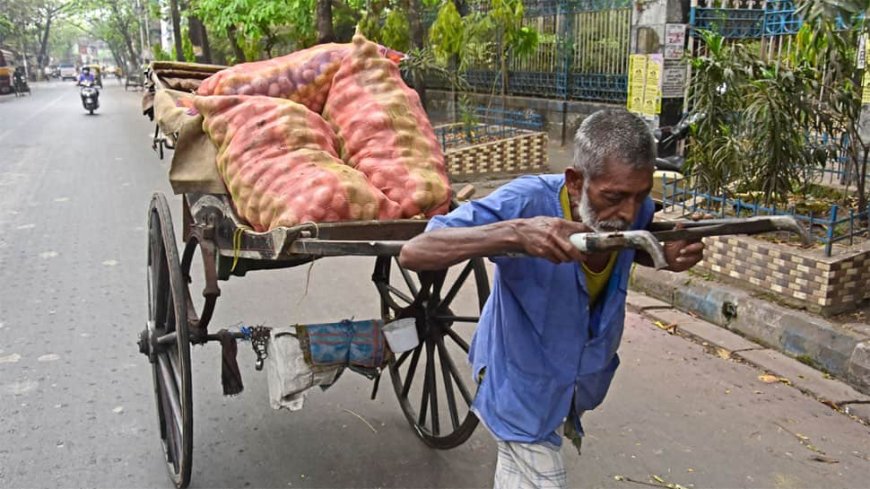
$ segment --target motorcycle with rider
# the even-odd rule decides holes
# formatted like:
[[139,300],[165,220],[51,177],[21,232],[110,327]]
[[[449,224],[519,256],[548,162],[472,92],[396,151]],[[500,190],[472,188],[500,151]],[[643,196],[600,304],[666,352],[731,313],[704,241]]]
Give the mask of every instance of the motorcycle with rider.
[[26,73],[23,66],[16,66],[12,78],[12,85],[13,91],[16,96],[22,96],[26,93],[30,94],[31,92],[30,88],[27,81]]
[[84,109],[87,110],[91,116],[98,107],[99,109],[99,97],[100,93],[97,87],[94,75],[90,71],[90,67],[84,66],[76,84],[81,87],[80,95]]

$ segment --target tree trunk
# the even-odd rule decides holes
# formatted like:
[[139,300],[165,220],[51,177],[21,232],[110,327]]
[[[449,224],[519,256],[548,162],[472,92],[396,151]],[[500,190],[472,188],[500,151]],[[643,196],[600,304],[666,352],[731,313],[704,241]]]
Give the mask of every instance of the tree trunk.
[[[422,18],[423,10],[421,0],[409,0],[408,7],[408,16],[410,27],[411,41],[413,46],[418,49],[424,49],[425,29],[422,23]],[[422,73],[415,72],[413,83],[416,90],[420,98],[422,106],[426,111],[427,104],[427,100],[425,79]]]
[[46,64],[46,54],[52,20],[54,13],[53,11],[48,11],[46,15],[46,22],[40,43],[40,47],[39,52],[37,58],[37,60],[41,73]]
[[332,16],[332,0],[317,0],[316,5],[316,24],[318,37],[317,38],[317,43],[320,44],[335,42],[335,37]]
[[[132,39],[129,34],[128,27],[129,26],[118,23],[116,23],[119,32],[122,36],[126,48],[130,57],[131,62],[135,63],[135,68],[138,72],[142,62],[140,55],[136,50]],[[121,18],[116,15],[116,22]]]
[[246,57],[244,52],[239,45],[237,39],[237,30],[235,26],[231,26],[227,28],[227,35],[230,46],[236,59],[236,63],[242,63],[246,62]]
[[194,48],[195,61],[199,63],[211,63],[211,55],[205,26],[200,19],[194,16],[188,16],[189,36]]
[[112,49],[111,45],[109,45],[112,56],[115,62],[117,67],[123,69],[126,65],[126,61],[121,51],[116,52],[116,50]]
[[178,4],[178,0],[169,0],[170,5],[171,17],[176,55],[176,61],[185,61],[183,49],[181,30],[181,18]]
[[201,37],[203,52],[203,62],[209,64],[213,63],[212,54],[210,46],[207,29],[204,23],[200,22],[201,30]]

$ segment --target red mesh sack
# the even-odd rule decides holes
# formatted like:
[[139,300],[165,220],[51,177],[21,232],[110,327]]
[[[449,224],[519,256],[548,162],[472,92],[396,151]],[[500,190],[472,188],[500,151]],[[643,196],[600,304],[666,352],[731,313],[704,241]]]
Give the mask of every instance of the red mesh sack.
[[399,216],[398,204],[390,201],[359,172],[348,166],[337,157],[335,135],[331,128],[319,115],[292,101],[260,96],[213,96],[194,98],[194,106],[204,116],[203,128],[218,149],[217,165],[231,196],[238,215],[259,232],[282,226],[292,226],[307,222],[329,222],[347,220],[393,219]]
[[[321,112],[332,82],[333,77],[341,62],[352,50],[352,44],[327,43],[298,51],[284,56],[267,60],[236,65],[216,73],[202,82],[197,90],[197,95],[259,95],[289,99],[304,105],[318,114]],[[405,55],[383,47],[378,47],[379,53],[397,63]]]
[[418,95],[403,82],[398,67],[379,54],[377,45],[358,35],[354,37],[352,52],[343,59],[333,81],[323,112],[324,118],[331,123],[339,138],[342,158],[351,166],[364,173],[373,185],[384,192],[388,198],[400,204],[402,217],[408,218],[421,214],[428,216],[447,212],[451,193],[442,151]]

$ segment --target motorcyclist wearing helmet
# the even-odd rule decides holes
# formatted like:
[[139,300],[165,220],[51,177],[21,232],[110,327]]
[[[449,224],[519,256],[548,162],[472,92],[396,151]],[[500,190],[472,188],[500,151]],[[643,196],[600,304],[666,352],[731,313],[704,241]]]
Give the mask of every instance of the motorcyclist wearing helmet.
[[22,83],[22,84],[26,83],[26,76],[25,72],[24,67],[20,66],[16,66],[14,70],[13,77],[15,83]]
[[89,85],[87,84],[93,85],[95,81],[94,75],[90,71],[88,66],[83,67],[77,83],[79,85]]
[[14,68],[13,77],[13,88],[17,94],[18,93],[29,92],[29,89],[27,85],[26,73],[23,66],[18,66]]

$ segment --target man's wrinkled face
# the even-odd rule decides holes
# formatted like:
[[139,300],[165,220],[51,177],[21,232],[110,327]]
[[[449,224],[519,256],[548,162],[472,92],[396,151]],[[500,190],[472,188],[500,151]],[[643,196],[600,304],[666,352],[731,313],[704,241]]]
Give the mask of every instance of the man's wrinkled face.
[[653,177],[653,169],[636,169],[630,165],[615,161],[607,161],[603,170],[600,174],[590,179],[584,179],[582,175],[571,167],[566,172],[566,182],[571,199],[574,220],[585,224],[597,232],[614,232],[629,230],[652,187]]

